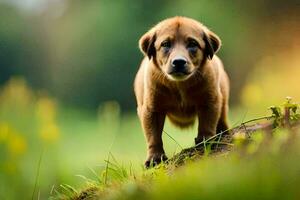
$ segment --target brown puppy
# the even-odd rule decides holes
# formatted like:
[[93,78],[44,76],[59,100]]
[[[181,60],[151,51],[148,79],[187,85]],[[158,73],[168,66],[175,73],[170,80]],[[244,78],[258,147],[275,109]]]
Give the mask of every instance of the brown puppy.
[[196,144],[200,142],[205,138],[213,136],[216,132],[220,132],[228,129],[227,117],[229,90],[229,81],[223,67],[222,63],[218,57],[214,55],[219,49],[221,45],[219,37],[202,24],[192,19],[184,17],[174,17],[162,21],[141,37],[139,43],[141,51],[145,54],[144,58],[135,79],[134,88],[137,101],[137,110],[147,142],[148,150],[148,155],[145,165],[148,167],[151,161],[155,164],[167,159],[163,150],[162,132],[166,116],[168,117],[171,122],[181,128],[189,127],[194,124],[196,118],[198,118],[199,125],[198,130],[198,134],[195,140]]

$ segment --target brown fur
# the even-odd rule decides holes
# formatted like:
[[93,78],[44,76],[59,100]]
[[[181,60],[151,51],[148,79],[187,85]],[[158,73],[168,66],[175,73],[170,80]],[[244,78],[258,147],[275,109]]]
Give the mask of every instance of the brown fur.
[[[198,118],[199,122],[198,133],[195,142],[197,143],[201,142],[203,138],[212,136],[218,132],[228,129],[227,118],[229,91],[229,81],[220,59],[214,54],[219,50],[221,43],[219,37],[203,25],[195,20],[183,17],[174,17],[162,21],[142,36],[139,42],[141,51],[145,54],[144,58],[137,73],[134,84],[134,89],[137,101],[137,110],[147,142],[148,156],[145,165],[149,166],[150,162],[158,163],[166,158],[163,147],[163,142],[161,136],[166,116],[175,125],[181,128],[190,127]],[[188,74],[183,76],[173,76],[167,73],[170,68],[172,59],[179,55],[187,59],[186,70]]]

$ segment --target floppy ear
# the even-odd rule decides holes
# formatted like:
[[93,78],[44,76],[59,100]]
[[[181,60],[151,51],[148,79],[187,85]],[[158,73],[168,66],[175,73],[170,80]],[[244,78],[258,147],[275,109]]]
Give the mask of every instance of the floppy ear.
[[142,52],[151,59],[151,57],[155,56],[156,52],[155,48],[154,43],[156,39],[156,34],[151,31],[149,31],[140,38],[139,43],[139,47]]
[[205,42],[206,47],[205,48],[205,52],[209,59],[212,59],[214,54],[220,49],[221,45],[221,41],[219,37],[214,33],[210,31],[209,31],[206,33],[204,32],[203,38]]

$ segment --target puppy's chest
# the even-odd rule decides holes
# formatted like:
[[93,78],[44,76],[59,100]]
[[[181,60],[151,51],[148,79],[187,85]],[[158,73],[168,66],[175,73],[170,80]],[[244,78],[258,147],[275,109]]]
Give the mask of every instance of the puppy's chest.
[[202,98],[199,92],[194,90],[185,90],[171,89],[167,89],[163,91],[165,92],[157,93],[154,97],[155,101],[155,105],[154,107],[162,111],[176,113],[195,113],[202,101]]
[[170,99],[170,104],[172,105],[172,109],[175,110],[183,112],[192,112],[196,109],[198,101],[196,97],[192,94],[187,91],[182,91],[180,90],[173,92],[171,96],[173,97],[171,98]]
[[174,103],[178,104],[176,105],[183,108],[186,107],[192,106],[193,102],[189,99],[187,94],[185,93],[187,92],[181,91],[180,90],[175,93],[174,94]]

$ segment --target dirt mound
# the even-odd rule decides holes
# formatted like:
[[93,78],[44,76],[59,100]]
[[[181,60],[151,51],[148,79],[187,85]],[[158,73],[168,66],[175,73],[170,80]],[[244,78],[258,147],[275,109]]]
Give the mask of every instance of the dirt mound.
[[[211,156],[230,152],[234,148],[234,143],[233,145],[235,139],[243,138],[246,140],[250,140],[253,133],[257,131],[263,131],[267,134],[272,132],[274,123],[272,119],[274,117],[265,117],[245,122],[240,125],[229,130],[227,130],[199,143],[198,145],[188,148],[184,149],[179,153],[170,158],[168,162],[176,166],[182,165],[188,159],[198,159],[207,154],[211,155]],[[257,121],[262,121],[258,123]]]

